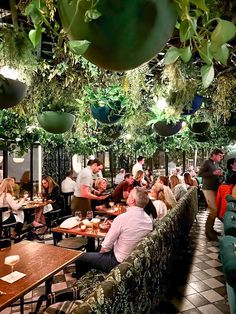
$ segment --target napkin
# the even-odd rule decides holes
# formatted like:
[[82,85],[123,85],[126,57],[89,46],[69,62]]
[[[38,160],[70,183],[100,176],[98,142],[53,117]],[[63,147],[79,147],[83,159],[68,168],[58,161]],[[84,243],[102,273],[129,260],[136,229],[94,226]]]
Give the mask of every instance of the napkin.
[[9,283],[13,283],[18,280],[24,277],[25,275],[26,277],[26,274],[16,271],[14,271],[14,272],[0,278],[2,280]]
[[67,219],[63,222],[62,222],[60,226],[61,228],[70,229],[76,226],[81,222],[77,221],[76,217],[71,217]]

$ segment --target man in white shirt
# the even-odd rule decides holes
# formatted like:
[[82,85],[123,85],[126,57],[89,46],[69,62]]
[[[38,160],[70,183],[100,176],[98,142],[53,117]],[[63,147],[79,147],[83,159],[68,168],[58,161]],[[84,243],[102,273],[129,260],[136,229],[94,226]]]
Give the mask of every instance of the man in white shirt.
[[69,170],[71,171],[67,171],[66,176],[66,177],[61,183],[61,189],[62,193],[69,193],[74,192],[74,191],[76,184],[76,183],[73,179],[73,170]]
[[139,156],[137,159],[137,162],[134,166],[133,164],[132,170],[132,174],[135,179],[136,174],[138,170],[142,170],[143,172],[143,165],[145,161],[144,157],[143,156]]
[[125,169],[121,168],[118,174],[116,175],[114,184],[117,185],[124,180],[125,173]]
[[128,206],[127,212],[120,215],[115,218],[102,244],[100,252],[91,252],[82,254],[77,261],[77,278],[79,278],[89,270],[93,268],[108,272],[118,264],[122,262],[134,249],[137,245],[146,235],[152,231],[153,225],[151,218],[145,213],[143,208],[147,205],[149,198],[143,189],[139,187],[135,187],[130,193],[127,202]]
[[72,200],[71,207],[72,212],[79,211],[77,210],[82,211],[82,216],[86,216],[87,209],[88,210],[92,210],[91,205],[91,200],[93,199],[98,200],[102,200],[109,196],[105,195],[99,196],[96,194],[100,193],[94,189],[93,186],[93,174],[97,173],[101,170],[103,166],[100,160],[96,159],[95,159],[91,161],[90,165],[80,171],[77,177],[76,184],[74,192],[74,195]]

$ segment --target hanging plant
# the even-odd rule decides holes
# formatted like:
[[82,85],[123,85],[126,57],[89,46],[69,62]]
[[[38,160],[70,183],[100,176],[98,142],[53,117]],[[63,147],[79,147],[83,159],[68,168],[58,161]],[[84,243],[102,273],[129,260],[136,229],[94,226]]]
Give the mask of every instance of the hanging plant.
[[109,87],[99,87],[95,89],[87,88],[87,96],[85,101],[90,105],[92,116],[101,123],[108,124],[113,124],[119,121],[125,113],[128,108],[129,99],[128,99],[120,87],[116,86]]

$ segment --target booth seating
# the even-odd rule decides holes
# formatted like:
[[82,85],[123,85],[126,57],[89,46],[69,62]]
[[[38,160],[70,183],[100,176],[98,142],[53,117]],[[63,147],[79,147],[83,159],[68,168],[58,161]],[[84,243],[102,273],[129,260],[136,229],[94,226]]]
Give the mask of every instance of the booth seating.
[[189,238],[188,236],[194,220],[198,207],[197,192],[196,188],[192,188],[186,193],[172,210],[160,221],[155,221],[153,231],[149,234],[139,243],[134,251],[121,263],[114,268],[110,273],[106,274],[99,271],[92,270],[87,273],[74,284],[74,286],[51,294],[46,296],[41,296],[41,300],[48,300],[47,304],[51,304],[45,311],[45,313],[135,313],[150,313],[165,295],[169,287],[172,272],[176,262],[181,256],[181,250],[188,244]]
[[219,238],[220,256],[221,261],[223,265],[223,270],[226,282],[227,291],[229,304],[231,313],[234,314],[236,313],[236,200],[229,195],[226,199],[227,200],[226,211],[223,218],[224,228],[224,233],[225,235]]

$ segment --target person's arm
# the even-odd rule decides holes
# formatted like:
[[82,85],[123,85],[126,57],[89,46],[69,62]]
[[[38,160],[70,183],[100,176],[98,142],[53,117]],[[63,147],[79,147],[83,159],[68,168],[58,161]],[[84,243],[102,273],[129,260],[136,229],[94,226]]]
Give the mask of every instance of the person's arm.
[[27,197],[24,197],[23,200],[22,198],[20,202],[16,202],[13,198],[11,194],[7,193],[6,198],[6,200],[11,209],[16,210],[20,209],[25,201],[27,200]]
[[113,248],[114,244],[117,240],[120,234],[121,230],[120,217],[118,217],[120,216],[116,217],[111,225],[111,227],[106,236],[103,242],[102,243],[102,247],[100,252],[102,253],[110,251]]
[[90,188],[89,187],[85,185],[81,185],[80,187],[81,197],[88,198],[86,199],[98,200],[102,200],[109,196],[110,195],[105,195],[99,196],[95,195],[90,192]]

